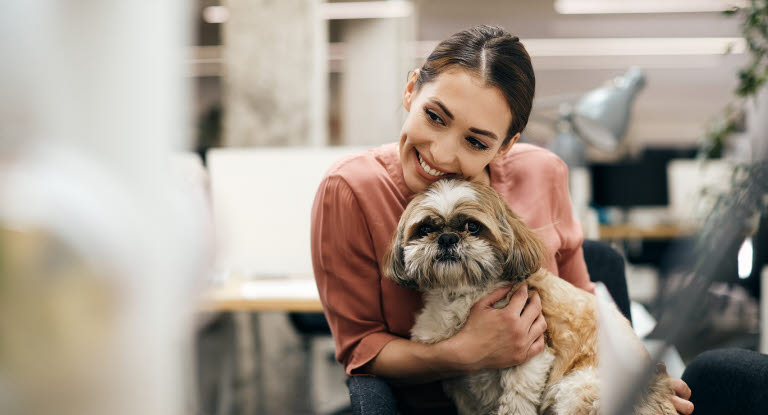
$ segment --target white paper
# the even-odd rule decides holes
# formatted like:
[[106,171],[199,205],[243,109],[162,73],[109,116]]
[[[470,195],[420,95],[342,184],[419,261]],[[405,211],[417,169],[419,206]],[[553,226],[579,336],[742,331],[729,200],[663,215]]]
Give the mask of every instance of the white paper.
[[311,279],[276,279],[272,280],[256,280],[243,283],[241,287],[241,293],[244,298],[251,299],[277,299],[300,300],[318,300],[319,296],[316,286],[315,281]]

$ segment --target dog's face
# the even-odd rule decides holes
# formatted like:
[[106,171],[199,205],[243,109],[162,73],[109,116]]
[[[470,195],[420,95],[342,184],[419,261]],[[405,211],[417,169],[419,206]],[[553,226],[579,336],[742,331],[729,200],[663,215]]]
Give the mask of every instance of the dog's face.
[[382,271],[385,277],[405,287],[425,290],[438,287],[460,292],[492,281],[507,280],[513,282],[521,281],[540,268],[543,260],[543,245],[511,210],[503,199],[489,186],[457,180],[441,180],[432,185],[423,193],[416,196],[407,207],[400,220],[391,246],[384,258]]

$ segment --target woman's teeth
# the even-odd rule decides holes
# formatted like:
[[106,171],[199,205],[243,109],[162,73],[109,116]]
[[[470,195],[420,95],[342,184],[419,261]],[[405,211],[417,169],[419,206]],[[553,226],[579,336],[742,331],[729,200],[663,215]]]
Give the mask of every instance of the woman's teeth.
[[432,176],[438,177],[443,176],[448,173],[440,172],[429,167],[422,159],[419,153],[417,153],[417,156],[419,163],[424,171],[428,174]]

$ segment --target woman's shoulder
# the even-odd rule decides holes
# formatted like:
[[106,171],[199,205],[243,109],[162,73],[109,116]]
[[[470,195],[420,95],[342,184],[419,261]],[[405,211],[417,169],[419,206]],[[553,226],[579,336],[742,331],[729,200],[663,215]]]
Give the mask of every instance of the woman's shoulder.
[[550,164],[559,164],[564,163],[557,155],[548,149],[529,143],[516,143],[503,158],[509,160],[537,162],[542,162]]
[[504,176],[523,176],[531,178],[536,177],[540,177],[546,179],[557,179],[568,175],[568,169],[566,164],[555,154],[549,150],[532,144],[524,143],[516,143],[496,164],[496,168],[499,169]]
[[392,143],[369,149],[359,151],[342,157],[335,161],[327,171],[323,179],[324,183],[331,182],[343,186],[353,191],[367,189],[392,181],[399,163],[396,144]]

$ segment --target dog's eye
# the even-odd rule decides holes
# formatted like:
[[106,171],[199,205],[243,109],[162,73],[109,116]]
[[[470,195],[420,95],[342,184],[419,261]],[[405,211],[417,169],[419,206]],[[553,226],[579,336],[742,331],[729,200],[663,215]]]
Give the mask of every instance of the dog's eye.
[[471,234],[475,235],[476,234],[481,230],[481,226],[479,223],[472,221],[468,221],[465,226],[466,226],[466,231],[467,231]]
[[417,232],[419,237],[422,238],[426,236],[430,233],[432,232],[432,230],[431,226],[427,225],[422,225],[418,228]]

